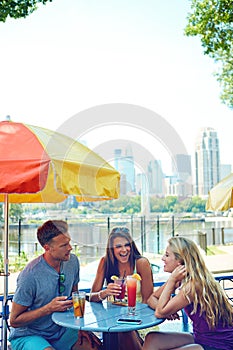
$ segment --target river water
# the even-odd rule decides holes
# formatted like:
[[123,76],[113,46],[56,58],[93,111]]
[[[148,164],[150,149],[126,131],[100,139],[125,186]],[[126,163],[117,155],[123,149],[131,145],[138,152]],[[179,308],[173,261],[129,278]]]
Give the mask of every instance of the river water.
[[[173,217],[166,219],[162,219],[158,217],[150,218],[150,220],[140,217],[131,217],[127,216],[116,219],[111,219],[105,216],[95,218],[88,218],[80,217],[68,221],[70,234],[72,239],[73,250],[78,254],[82,264],[89,263],[98,259],[105,253],[106,244],[111,227],[126,225],[130,229],[133,237],[139,249],[143,253],[157,254],[163,252],[166,246],[167,239],[171,236],[179,234],[190,238],[194,240],[199,244],[199,232],[206,233],[207,246],[233,242],[233,220],[230,218],[209,218],[205,220],[186,220]],[[9,230],[9,256],[18,255],[24,252],[30,257],[37,251],[39,254],[42,249],[37,241],[36,232],[38,225],[21,223],[19,230],[19,225],[10,225]],[[4,248],[3,239],[3,227],[1,227],[0,234],[0,247],[2,253]]]

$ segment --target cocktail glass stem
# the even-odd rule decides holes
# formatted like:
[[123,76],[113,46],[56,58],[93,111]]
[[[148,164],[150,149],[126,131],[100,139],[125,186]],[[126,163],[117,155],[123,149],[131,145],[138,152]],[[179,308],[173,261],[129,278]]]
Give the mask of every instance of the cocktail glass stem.
[[136,306],[132,307],[133,306],[128,306],[128,315],[133,315],[134,317],[136,310]]

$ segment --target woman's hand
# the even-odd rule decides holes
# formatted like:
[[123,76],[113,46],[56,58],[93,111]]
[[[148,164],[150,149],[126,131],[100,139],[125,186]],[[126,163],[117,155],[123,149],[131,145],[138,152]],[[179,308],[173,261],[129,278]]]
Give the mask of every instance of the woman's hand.
[[109,283],[107,286],[106,291],[108,296],[112,295],[114,296],[118,296],[121,292],[122,287],[116,283]]
[[180,282],[184,279],[187,273],[186,271],[186,267],[184,265],[180,265],[176,267],[171,274],[169,278],[170,279],[175,281],[175,283]]

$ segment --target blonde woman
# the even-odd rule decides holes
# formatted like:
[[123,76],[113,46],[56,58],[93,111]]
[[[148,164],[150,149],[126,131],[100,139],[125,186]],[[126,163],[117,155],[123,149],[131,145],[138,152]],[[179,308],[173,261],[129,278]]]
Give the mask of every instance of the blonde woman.
[[[168,333],[158,332],[151,332],[147,334],[144,345],[143,350],[187,349],[198,350],[202,349],[207,350],[233,350],[233,308],[219,283],[214,278],[210,271],[208,270],[196,244],[191,240],[181,237],[173,237],[168,240],[168,244],[165,254],[162,259],[164,263],[164,271],[172,273],[166,283],[152,294],[148,301],[149,306],[155,309],[155,316],[161,318],[175,319],[178,317],[177,312],[183,308],[193,323],[193,334],[173,332]],[[175,293],[178,287],[178,292],[171,299],[171,294]]]

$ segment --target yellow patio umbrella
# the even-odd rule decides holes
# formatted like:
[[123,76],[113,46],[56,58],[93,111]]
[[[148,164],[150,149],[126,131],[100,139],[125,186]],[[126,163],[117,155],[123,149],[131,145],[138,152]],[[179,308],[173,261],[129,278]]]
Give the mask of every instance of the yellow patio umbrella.
[[[118,198],[119,192],[120,174],[107,162],[101,157],[91,150],[75,140],[62,134],[40,127],[8,121],[2,121],[0,124],[0,202],[4,202],[4,278],[4,305],[7,305],[8,291],[8,211],[9,203],[31,203],[35,202],[52,203],[56,203],[64,201],[70,195],[76,196],[77,201],[93,201],[108,200]],[[4,321],[3,328],[3,349],[6,350],[7,346],[7,310],[4,308],[2,315]]]
[[233,173],[232,173],[223,179],[212,188],[209,192],[208,200],[207,201],[206,206],[206,210],[213,211],[226,211],[233,207]]
[[119,192],[119,173],[109,164],[105,160],[85,146],[71,138],[62,134],[40,127],[6,121],[0,122],[0,201],[4,201],[4,195],[8,194],[9,203],[41,202],[54,203],[64,201],[68,195],[74,195],[78,201],[90,201],[111,199],[118,198]]

